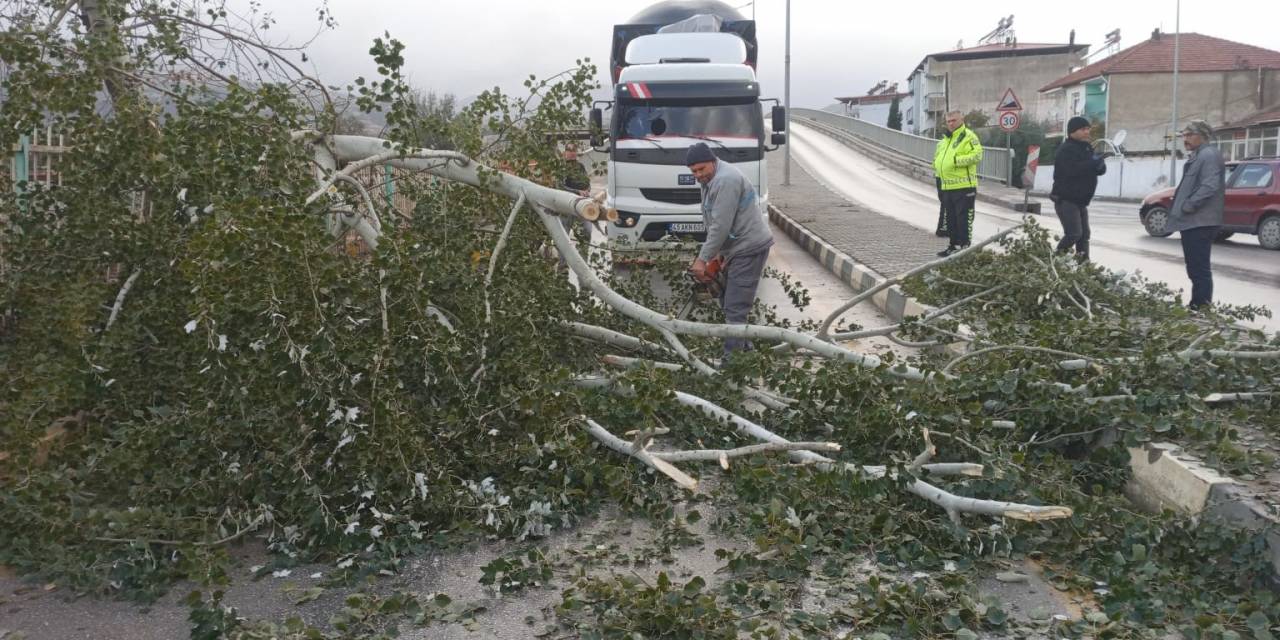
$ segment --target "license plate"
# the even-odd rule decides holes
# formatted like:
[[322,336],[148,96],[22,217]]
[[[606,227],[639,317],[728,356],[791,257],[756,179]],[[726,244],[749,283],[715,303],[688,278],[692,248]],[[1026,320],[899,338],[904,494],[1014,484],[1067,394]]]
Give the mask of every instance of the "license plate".
[[667,226],[669,231],[675,233],[700,233],[705,231],[705,227],[703,223],[671,223]]
[[678,185],[683,186],[687,186],[696,184],[696,180],[694,174],[678,174]]

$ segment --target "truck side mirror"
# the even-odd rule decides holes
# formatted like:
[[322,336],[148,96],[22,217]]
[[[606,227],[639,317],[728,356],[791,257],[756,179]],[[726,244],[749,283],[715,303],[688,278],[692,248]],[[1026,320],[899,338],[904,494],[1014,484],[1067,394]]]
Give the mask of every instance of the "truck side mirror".
[[786,108],[776,104],[772,109],[771,113],[772,121],[772,129],[775,133],[786,131]]
[[786,144],[787,133],[773,133],[771,136],[771,144],[777,147]]
[[590,142],[593,147],[598,147],[603,145],[603,111],[599,108],[592,108],[589,115],[590,133]]

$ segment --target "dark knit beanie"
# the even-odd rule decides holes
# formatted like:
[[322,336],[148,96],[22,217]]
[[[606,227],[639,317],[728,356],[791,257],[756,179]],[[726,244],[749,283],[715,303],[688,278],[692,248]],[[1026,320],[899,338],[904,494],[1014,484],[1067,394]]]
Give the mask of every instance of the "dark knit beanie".
[[1089,128],[1092,126],[1088,119],[1078,116],[1071,118],[1068,123],[1067,130],[1068,134],[1073,133],[1073,132],[1082,128]]
[[696,164],[707,162],[713,162],[717,159],[706,143],[699,142],[689,147],[686,157],[686,166],[692,166]]

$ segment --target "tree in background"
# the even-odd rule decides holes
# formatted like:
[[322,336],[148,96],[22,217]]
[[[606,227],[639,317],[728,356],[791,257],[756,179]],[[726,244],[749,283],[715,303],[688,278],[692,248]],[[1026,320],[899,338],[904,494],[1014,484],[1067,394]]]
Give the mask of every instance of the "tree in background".
[[967,127],[976,130],[987,126],[990,120],[989,116],[981,110],[975,109],[964,115],[964,121]]
[[900,107],[900,98],[895,97],[892,101],[890,105],[887,126],[891,129],[901,131],[902,129],[902,115]]

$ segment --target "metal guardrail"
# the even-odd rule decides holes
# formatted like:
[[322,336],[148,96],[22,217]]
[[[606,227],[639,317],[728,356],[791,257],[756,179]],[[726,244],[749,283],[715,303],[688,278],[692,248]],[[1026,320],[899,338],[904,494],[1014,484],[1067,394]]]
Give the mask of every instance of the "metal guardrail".
[[[809,119],[849,133],[902,154],[931,165],[937,140],[906,133],[877,125],[855,118],[812,109],[792,108],[793,116]],[[984,148],[983,157],[978,169],[978,176],[1008,184],[1011,178],[1012,150],[999,148]]]

